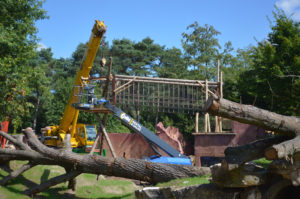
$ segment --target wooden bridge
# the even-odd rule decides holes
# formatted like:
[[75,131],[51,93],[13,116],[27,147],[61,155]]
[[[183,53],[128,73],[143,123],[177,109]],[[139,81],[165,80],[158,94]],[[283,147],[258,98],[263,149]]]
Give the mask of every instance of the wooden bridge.
[[172,113],[176,113],[180,112],[188,114],[193,114],[197,112],[202,112],[204,104],[208,95],[208,91],[217,92],[219,89],[219,83],[210,81],[190,80],[176,79],[164,78],[144,77],[120,75],[113,75],[111,87],[110,100],[115,104],[121,107],[132,108],[143,110]]
[[[170,113],[175,113],[196,114],[196,122],[195,132],[198,133],[198,121],[199,113],[202,113],[205,102],[208,98],[210,92],[221,94],[222,92],[222,84],[218,82],[198,80],[173,79],[169,78],[143,77],[138,76],[114,75],[109,74],[105,77],[94,78],[90,78],[87,80],[96,82],[100,85],[95,88],[95,94],[98,99],[102,97],[108,98],[110,102],[123,109],[133,109],[139,112],[144,110],[148,111]],[[75,86],[74,90],[77,94],[76,89],[80,89],[80,92],[73,98],[77,100],[77,103],[86,97],[83,95],[90,95],[83,91],[81,86]],[[204,122],[204,132],[210,132],[210,120],[208,115],[206,112]],[[109,112],[101,107],[99,109],[95,108],[89,112],[105,113]],[[217,123],[215,125],[219,130],[214,130],[220,133],[221,129]]]

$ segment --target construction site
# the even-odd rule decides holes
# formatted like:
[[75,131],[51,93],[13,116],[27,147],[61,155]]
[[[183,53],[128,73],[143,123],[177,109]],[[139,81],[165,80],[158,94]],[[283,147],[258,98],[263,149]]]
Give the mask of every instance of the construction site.
[[[3,84],[3,98],[0,104],[1,113],[0,132],[0,194],[7,198],[131,198],[146,199],[150,198],[263,199],[300,198],[300,171],[299,146],[300,124],[297,99],[300,85],[298,71],[293,71],[287,74],[276,72],[285,58],[276,63],[270,64],[270,72],[266,69],[269,62],[281,59],[280,53],[268,57],[269,53],[280,52],[275,44],[273,51],[269,49],[275,36],[281,32],[274,28],[266,48],[262,43],[248,51],[238,51],[236,56],[225,51],[214,56],[207,53],[216,50],[207,48],[203,51],[202,47],[217,41],[212,38],[205,43],[210,34],[218,35],[210,26],[199,27],[197,22],[187,27],[193,31],[182,34],[183,54],[180,49],[170,49],[159,45],[149,38],[136,42],[125,39],[116,40],[110,45],[106,38],[109,28],[103,21],[95,20],[87,44],[79,44],[71,59],[53,58],[51,48],[37,51],[27,60],[25,68],[21,68],[22,59],[10,60],[12,56],[7,56],[1,64],[13,68],[14,64],[25,71],[20,75],[8,72],[0,77]],[[280,25],[286,16],[279,12],[276,23]],[[299,38],[300,24],[287,21],[294,25]],[[298,60],[300,55],[295,55],[291,60]],[[296,61],[293,70],[300,63]],[[290,85],[290,89],[286,89],[285,85]],[[292,81],[285,81],[292,76]]]

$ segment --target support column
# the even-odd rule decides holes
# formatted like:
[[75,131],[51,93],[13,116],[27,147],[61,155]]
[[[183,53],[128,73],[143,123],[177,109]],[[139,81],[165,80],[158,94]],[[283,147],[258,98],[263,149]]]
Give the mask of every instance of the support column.
[[198,126],[199,122],[199,112],[196,112],[195,119],[195,133],[199,133],[199,124]]
[[[205,132],[211,132],[210,123],[209,115],[207,112],[205,115]],[[208,82],[206,78],[205,83],[205,88],[206,102],[208,99]]]

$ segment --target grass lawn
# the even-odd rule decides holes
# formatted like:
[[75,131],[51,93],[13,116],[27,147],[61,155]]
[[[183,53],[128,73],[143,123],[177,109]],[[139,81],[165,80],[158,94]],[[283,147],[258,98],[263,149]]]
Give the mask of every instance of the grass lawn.
[[169,181],[170,182],[159,183],[155,186],[160,187],[173,187],[178,188],[188,186],[203,184],[208,184],[211,182],[209,181],[210,175],[206,175],[199,177],[185,178],[177,179]]
[[[87,198],[118,198],[131,199],[135,198],[134,194],[134,190],[137,188],[135,184],[127,180],[123,180],[99,179],[99,181],[96,180],[96,175],[90,174],[82,174],[77,177],[77,190],[75,195],[66,192],[67,188],[67,183],[62,183],[53,187],[46,191],[38,194],[33,198],[49,198],[53,199],[68,198],[80,199]],[[38,165],[24,173],[16,179],[10,182],[5,186],[0,186],[0,193],[1,199],[9,199],[13,198],[24,199],[29,199],[32,198],[22,194],[22,190],[23,191],[33,186],[49,179],[56,176],[60,175],[64,173],[64,169],[59,166],[50,166]],[[12,161],[10,165],[12,169],[18,169],[26,161]],[[0,180],[8,174],[0,169]]]
[[[131,199],[135,198],[134,191],[138,188],[132,181],[124,179],[106,178],[105,179],[101,178],[97,181],[97,176],[93,174],[82,174],[77,177],[77,189],[76,194],[68,193],[67,188],[67,183],[62,183],[50,188],[46,191],[37,194],[34,198],[44,199],[48,198],[55,199],[66,198],[77,199],[94,198],[101,199],[99,198],[127,199]],[[39,165],[25,172],[20,176],[14,180],[10,181],[6,186],[0,186],[0,199],[9,199],[13,198],[24,199],[28,199],[32,198],[22,194],[23,191],[51,178],[65,173],[64,168],[57,166],[49,166]],[[178,179],[163,183],[158,183],[156,187],[181,187],[209,183],[210,176],[201,176],[203,177],[198,177]],[[21,167],[27,161],[11,161],[10,167],[15,170]],[[4,170],[0,169],[0,180],[8,174]]]

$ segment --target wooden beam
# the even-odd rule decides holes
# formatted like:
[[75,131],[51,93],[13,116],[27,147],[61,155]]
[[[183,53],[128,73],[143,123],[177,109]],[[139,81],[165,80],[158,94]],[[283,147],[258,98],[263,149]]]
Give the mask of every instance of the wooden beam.
[[[223,74],[224,73],[220,72],[220,97],[222,100],[223,96]],[[218,118],[219,124],[219,132],[222,132],[223,131],[222,124],[222,117],[220,117]]]
[[[217,116],[215,116],[215,132],[220,132],[219,121],[219,117]],[[217,83],[221,82],[220,81],[220,60],[218,60],[217,67]],[[220,85],[219,83],[218,85]]]
[[134,82],[137,77],[134,77],[133,79],[126,83],[115,89],[114,92],[117,92],[124,87],[125,87],[133,82]]
[[109,138],[105,128],[103,124],[99,115],[97,113],[96,116],[100,125],[100,128],[107,142],[110,149],[111,153],[114,158],[116,158],[116,155],[111,142]]
[[196,112],[195,121],[195,133],[198,133],[199,131],[199,126],[198,128],[199,120],[199,112]]

